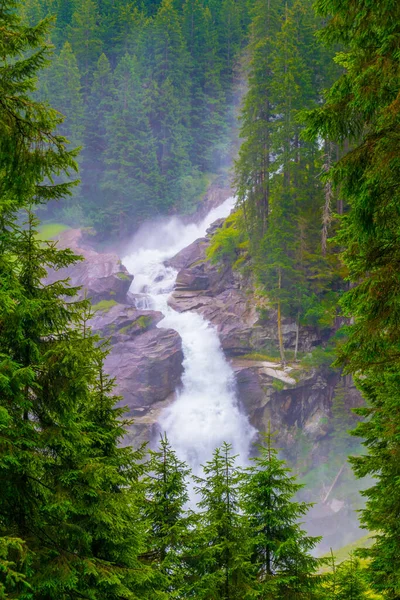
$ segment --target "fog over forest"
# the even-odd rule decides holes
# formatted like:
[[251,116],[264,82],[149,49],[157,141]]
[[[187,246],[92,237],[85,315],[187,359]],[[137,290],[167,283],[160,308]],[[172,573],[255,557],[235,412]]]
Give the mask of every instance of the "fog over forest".
[[396,600],[400,597],[399,472],[400,441],[399,186],[400,4],[390,0],[2,0],[0,10],[0,600],[172,600]]

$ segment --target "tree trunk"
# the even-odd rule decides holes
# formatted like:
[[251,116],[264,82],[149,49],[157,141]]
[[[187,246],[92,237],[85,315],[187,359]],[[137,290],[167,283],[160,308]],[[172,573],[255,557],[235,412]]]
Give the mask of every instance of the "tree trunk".
[[[286,364],[284,350],[283,338],[282,331],[282,323],[281,306],[281,302],[279,298],[278,303],[278,317],[277,315],[278,332],[279,346],[281,361],[282,365],[285,366]],[[281,287],[281,269],[279,266],[278,283],[278,288],[280,291]]]
[[296,363],[297,359],[298,350],[299,340],[299,325],[300,313],[298,313],[296,321],[296,339],[295,343],[294,360]]
[[[328,180],[325,184],[324,188],[325,196],[325,201],[323,209],[322,224],[322,232],[321,241],[322,255],[326,257],[327,251],[327,244],[329,228],[331,222],[333,191],[332,181]],[[326,149],[325,160],[323,170],[328,173],[331,169],[332,161],[331,150],[332,152],[332,145],[330,141],[326,139],[325,145]]]

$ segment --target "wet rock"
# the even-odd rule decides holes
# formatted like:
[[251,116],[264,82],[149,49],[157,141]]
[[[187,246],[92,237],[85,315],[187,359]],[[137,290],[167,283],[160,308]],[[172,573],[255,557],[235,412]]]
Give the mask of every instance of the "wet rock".
[[63,231],[58,238],[58,244],[60,248],[70,248],[77,254],[83,257],[84,261],[80,262],[65,269],[49,273],[47,280],[50,283],[60,279],[69,278],[72,286],[82,286],[78,296],[82,298],[86,295],[96,304],[104,300],[111,300],[124,303],[133,278],[122,264],[118,256],[112,253],[99,253],[90,246],[90,242],[85,237],[85,232],[79,228]]
[[[167,264],[179,269],[175,289],[169,300],[169,305],[178,312],[195,311],[201,314],[217,328],[223,349],[228,356],[238,356],[263,350],[267,347],[278,347],[278,340],[276,321],[276,312],[272,307],[264,308],[262,312],[258,310],[252,288],[252,281],[237,272],[232,270],[229,265],[212,265],[207,260],[207,251],[213,232],[223,224],[223,220],[219,220],[211,226],[207,237],[198,240],[169,260]],[[299,344],[299,351],[310,351],[314,347],[322,343],[321,333],[316,329],[303,327],[300,331]],[[282,328],[285,347],[294,348],[296,342],[297,328],[293,320],[285,319]]]
[[98,309],[90,324],[93,330],[103,336],[111,339],[111,343],[116,343],[126,341],[155,328],[160,321],[164,318],[161,312],[143,310],[139,310],[132,306],[123,304],[117,304],[105,310]]
[[172,330],[155,328],[136,336],[134,340],[120,341],[114,344],[104,366],[106,372],[112,377],[116,379],[116,393],[123,397],[122,405],[127,406],[130,415],[135,415],[135,410],[140,409],[140,414],[146,414],[153,404],[166,400],[174,391],[181,381],[183,357],[181,338],[178,333]]
[[205,260],[205,251],[208,246],[209,241],[205,238],[200,238],[185,248],[174,257],[164,262],[164,264],[179,270],[184,269],[198,260]]

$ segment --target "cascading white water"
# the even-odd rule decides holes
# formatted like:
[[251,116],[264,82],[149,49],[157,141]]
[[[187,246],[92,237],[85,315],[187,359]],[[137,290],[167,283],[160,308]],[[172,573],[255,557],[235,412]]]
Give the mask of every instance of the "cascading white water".
[[175,329],[182,338],[184,358],[184,372],[181,390],[177,390],[177,400],[163,412],[159,424],[181,459],[186,461],[195,472],[210,458],[214,449],[225,441],[232,444],[234,453],[240,454],[240,461],[245,462],[248,456],[250,443],[255,433],[246,416],[240,412],[236,395],[234,373],[224,356],[217,332],[202,316],[193,312],[178,313],[168,306],[168,298],[176,282],[177,271],[171,267],[165,266],[164,262],[197,239],[204,236],[209,226],[219,218],[228,216],[234,205],[234,199],[230,198],[217,208],[212,210],[200,224],[185,225],[177,218],[142,228],[133,240],[130,253],[123,260],[123,264],[135,277],[130,291],[135,294],[137,307],[157,310],[166,315],[158,327]]

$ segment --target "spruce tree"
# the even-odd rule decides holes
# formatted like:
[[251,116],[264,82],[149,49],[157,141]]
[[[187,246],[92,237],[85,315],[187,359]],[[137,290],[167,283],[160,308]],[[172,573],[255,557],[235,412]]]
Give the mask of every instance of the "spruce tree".
[[366,600],[371,597],[371,595],[366,582],[366,570],[362,568],[359,560],[352,555],[345,561],[338,565],[337,570],[337,584],[338,590],[336,596],[337,600]]
[[152,31],[152,78],[156,86],[155,99],[151,117],[153,133],[157,144],[157,155],[160,173],[162,177],[162,196],[166,199],[167,206],[178,205],[184,198],[185,178],[191,175],[191,164],[189,158],[190,135],[188,126],[189,122],[190,99],[189,92],[189,57],[182,33],[182,28],[179,16],[173,5],[172,0],[163,0],[153,22]]
[[112,116],[114,103],[116,101],[113,76],[110,63],[104,52],[100,57],[93,75],[93,82],[90,94],[86,103],[84,147],[82,153],[82,169],[84,174],[82,192],[85,212],[92,221],[101,203],[101,179],[105,170],[105,158],[109,142],[107,123]]
[[60,199],[70,191],[71,183],[53,184],[52,177],[75,169],[74,152],[66,151],[66,140],[53,132],[61,120],[51,108],[30,98],[38,70],[45,62],[48,49],[44,42],[49,24],[47,20],[32,28],[21,25],[15,11],[15,2],[9,1],[0,6],[0,25],[5,34],[1,39],[0,87],[2,92],[0,103],[0,275],[2,283],[0,295],[0,409],[2,434],[0,444],[0,485],[1,585],[11,587],[10,594],[23,600],[50,600],[70,597],[113,598],[145,596],[147,573],[137,557],[142,550],[143,531],[136,510],[140,470],[137,464],[141,454],[117,446],[125,432],[122,411],[114,408],[116,400],[102,371],[105,352],[87,326],[89,302],[75,300],[77,290],[64,281],[46,284],[46,270],[64,268],[81,260],[69,250],[58,250],[56,243],[39,243],[37,233],[38,221],[30,208],[52,199]]
[[293,497],[302,487],[291,474],[284,461],[278,459],[277,451],[272,445],[272,435],[268,433],[265,440],[265,444],[258,446],[259,455],[253,459],[253,466],[247,469],[242,492],[244,512],[249,523],[252,554],[252,562],[255,568],[260,598],[275,600],[301,598],[318,598],[317,591],[318,578],[316,574],[321,561],[310,555],[320,539],[308,536],[298,521],[305,516],[311,505],[303,502],[296,502]]
[[150,452],[150,460],[145,466],[146,474],[144,479],[145,499],[143,512],[144,518],[148,524],[145,559],[152,565],[157,583],[157,598],[180,598],[188,575],[188,570],[186,562],[194,525],[196,519],[193,513],[185,508],[189,500],[187,485],[190,469],[177,458],[166,437],[161,437],[158,450]]
[[75,9],[72,16],[71,24],[68,31],[68,41],[70,41],[74,52],[77,58],[82,75],[82,79],[84,94],[88,94],[91,83],[91,76],[93,68],[101,53],[102,47],[102,41],[100,35],[100,28],[98,6],[96,0],[82,0],[74,5]]
[[357,2],[353,0],[316,2],[317,11],[328,22],[321,35],[326,42],[343,45],[343,50],[335,59],[346,70],[327,94],[325,105],[309,113],[309,135],[331,140],[349,150],[331,170],[330,177],[349,205],[348,213],[343,219],[337,242],[345,248],[344,258],[352,285],[342,301],[343,314],[355,321],[348,329],[349,338],[341,351],[340,359],[347,372],[355,375],[369,408],[356,411],[368,419],[356,429],[369,453],[352,461],[358,477],[372,476],[375,484],[363,493],[367,499],[366,507],[361,512],[361,525],[377,534],[375,545],[362,553],[371,559],[368,570],[374,589],[390,599],[399,598],[400,578],[398,559],[400,552],[399,512],[400,496],[397,483],[399,475],[399,399],[400,395],[399,364],[399,301],[397,266],[399,258],[398,231],[399,178],[398,148],[399,118],[398,93],[400,78],[398,49],[400,5],[389,0],[381,3]]
[[273,0],[267,3],[262,0],[257,0],[254,4],[251,30],[249,88],[244,100],[241,118],[241,136],[244,140],[239,152],[239,158],[235,166],[235,185],[237,192],[239,206],[243,206],[243,213],[250,238],[255,247],[266,231],[270,209],[270,180],[272,172],[272,144],[271,140],[273,113],[271,82],[272,77],[271,64],[271,55],[278,27],[280,10],[280,2]]
[[156,151],[156,145],[150,124],[150,115],[151,99],[148,91],[141,80],[137,60],[126,54],[120,62],[115,72],[116,99],[113,103],[113,112],[106,122],[107,133],[109,142],[105,155],[106,168],[101,184],[104,195],[104,204],[97,213],[95,223],[106,223],[109,231],[123,235],[128,235],[130,225],[155,213],[163,199],[160,195],[160,174]]
[[61,50],[60,54],[53,60],[50,68],[44,72],[44,77],[41,78],[41,90],[39,87],[39,95],[57,109],[65,118],[58,131],[67,138],[73,146],[81,146],[83,141],[84,124],[83,120],[84,116],[84,107],[81,89],[81,78],[76,58],[73,52],[70,43],[66,42]]
[[185,597],[192,597],[204,600],[241,600],[254,597],[254,593],[249,551],[250,550],[248,534],[245,520],[241,512],[239,501],[239,488],[242,475],[235,465],[236,457],[231,455],[231,445],[224,443],[221,448],[216,449],[211,460],[204,465],[204,477],[195,477],[196,491],[200,496],[198,504],[200,515],[196,535],[192,543],[190,560],[192,577],[189,582]]

